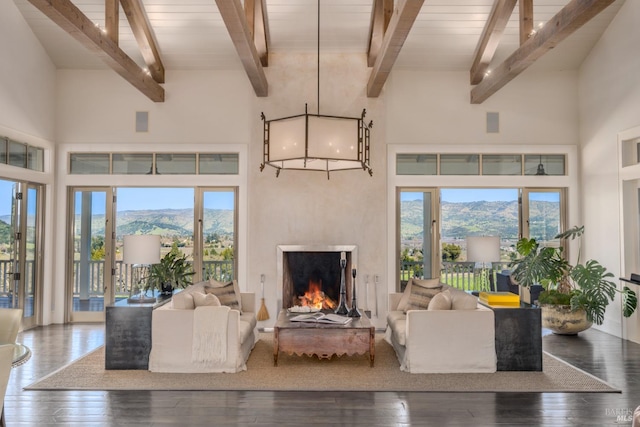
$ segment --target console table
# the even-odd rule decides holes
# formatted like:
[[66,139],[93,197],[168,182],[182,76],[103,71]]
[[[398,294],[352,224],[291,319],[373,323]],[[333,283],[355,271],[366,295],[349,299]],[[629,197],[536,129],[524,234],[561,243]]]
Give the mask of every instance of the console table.
[[480,303],[493,310],[495,322],[495,339],[498,371],[542,371],[542,337],[541,310],[537,307],[529,304],[521,303],[520,307],[494,307]]
[[129,302],[126,298],[106,307],[105,334],[105,369],[110,370],[120,369],[143,370],[148,370],[149,357],[151,346],[152,311],[170,301],[172,296],[162,296],[156,293],[156,302],[150,303]]

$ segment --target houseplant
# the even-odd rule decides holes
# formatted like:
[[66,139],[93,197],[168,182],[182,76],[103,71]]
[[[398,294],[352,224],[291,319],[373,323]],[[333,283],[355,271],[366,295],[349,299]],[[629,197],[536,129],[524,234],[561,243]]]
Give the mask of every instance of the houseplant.
[[540,294],[538,301],[542,310],[543,326],[559,334],[575,334],[589,327],[594,323],[599,325],[603,323],[605,311],[617,292],[622,293],[623,315],[628,318],[636,309],[637,299],[636,293],[626,286],[620,291],[611,280],[614,275],[596,260],[589,260],[584,263],[580,263],[581,247],[581,237],[584,232],[584,226],[574,227],[554,237],[561,239],[578,239],[578,253],[575,264],[571,264],[564,256],[562,247],[543,247],[534,239],[523,238],[517,242],[516,251],[520,257],[510,263],[513,280],[521,286],[528,287],[538,283],[545,289]]
[[155,264],[151,266],[148,282],[148,288],[153,289],[158,289],[163,295],[172,294],[174,288],[184,288],[192,283],[192,277],[194,273],[191,263],[187,261],[187,256],[174,248],[162,258],[159,264]]

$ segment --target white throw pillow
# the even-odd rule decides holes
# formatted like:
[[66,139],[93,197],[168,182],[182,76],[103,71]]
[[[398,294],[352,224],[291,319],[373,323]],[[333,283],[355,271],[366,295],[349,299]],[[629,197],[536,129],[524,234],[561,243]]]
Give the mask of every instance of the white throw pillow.
[[217,296],[213,294],[205,294],[198,292],[193,292],[193,298],[195,307],[208,306],[221,306],[221,303]]
[[451,310],[452,306],[451,294],[449,290],[444,290],[433,297],[429,303],[428,310]]
[[188,310],[192,310],[195,308],[194,301],[192,294],[188,292],[183,291],[177,293],[172,296],[172,308],[175,309]]

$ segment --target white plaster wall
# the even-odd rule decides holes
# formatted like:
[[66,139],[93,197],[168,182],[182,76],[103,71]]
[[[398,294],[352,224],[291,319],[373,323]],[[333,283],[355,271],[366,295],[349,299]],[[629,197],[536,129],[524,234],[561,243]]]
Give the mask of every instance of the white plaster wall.
[[[251,124],[251,103],[254,96],[245,74],[241,71],[166,71],[165,103],[156,103],[150,100],[121,77],[111,70],[58,70],[57,77],[59,97],[56,108],[57,138],[58,143],[89,143],[102,144],[114,142],[179,144],[184,143],[249,143]],[[135,116],[137,111],[149,112],[149,132],[135,133]]]
[[[0,164],[0,175],[2,179],[17,180],[43,184],[45,200],[55,200],[54,185],[54,168],[53,159],[55,124],[54,113],[55,91],[55,67],[24,20],[13,1],[2,1],[0,5],[0,80],[0,135],[4,136],[45,149],[44,173],[37,172]],[[54,265],[52,257],[48,256],[53,248],[51,234],[47,234],[44,239],[43,254],[43,274],[44,280],[42,292],[43,311],[42,316],[43,323],[48,323],[52,320],[50,314],[55,308],[52,280]],[[53,209],[45,209],[43,219],[45,225],[53,224],[56,216]]]
[[[529,69],[508,84],[482,104],[474,105],[470,104],[469,72],[426,72],[394,70],[391,74],[384,91],[387,123],[387,139],[389,144],[536,144],[578,144],[577,73],[573,71],[557,72],[539,72]],[[500,133],[486,133],[486,112],[498,112],[500,117]]]
[[53,142],[55,125],[53,113],[55,89],[55,68],[15,5],[12,1],[2,1],[0,5],[0,52],[2,56],[0,63],[0,127],[4,129],[4,136],[13,131],[24,142],[25,135]]
[[[620,220],[619,179],[619,154],[617,148],[618,132],[640,125],[640,31],[636,21],[640,13],[640,1],[634,0],[625,2],[605,33],[581,67],[579,77],[579,92],[582,181],[582,209],[586,230],[584,252],[586,259],[597,259],[613,272],[616,278],[621,274],[620,268],[622,260],[620,236],[622,232]],[[605,324],[600,328],[610,333],[620,336],[622,317],[618,301],[607,309]]]
[[[366,120],[373,120],[371,143],[372,177],[360,170],[332,173],[329,180],[324,172],[284,171],[276,178],[275,169],[268,167],[262,172],[258,171],[262,160],[262,122],[258,120],[262,111],[268,120],[303,113],[306,102],[310,113],[317,113],[316,55],[295,54],[289,55],[271,55],[266,73],[269,84],[269,97],[256,99],[253,114],[253,136],[250,149],[249,184],[249,279],[257,290],[261,272],[266,275],[265,291],[267,307],[272,318],[262,326],[272,326],[281,304],[280,284],[276,283],[276,245],[308,244],[329,245],[341,244],[358,246],[358,260],[359,306],[374,307],[373,275],[385,276],[386,246],[385,184],[386,179],[383,98],[370,99],[366,97],[366,84],[370,72],[364,55],[321,55],[321,68],[320,113],[353,117],[359,117],[364,107],[367,111]],[[364,300],[364,275],[370,275],[369,301]],[[384,326],[385,316],[374,320],[379,328]],[[379,303],[386,305],[386,296],[379,292]]]

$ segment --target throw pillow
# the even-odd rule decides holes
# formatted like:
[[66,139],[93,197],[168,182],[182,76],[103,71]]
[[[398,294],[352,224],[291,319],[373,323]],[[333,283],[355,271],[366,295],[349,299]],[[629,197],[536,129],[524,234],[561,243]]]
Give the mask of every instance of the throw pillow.
[[425,287],[420,283],[415,280],[412,284],[409,298],[404,311],[406,312],[410,310],[424,310],[428,309],[429,303],[433,297],[442,291],[442,284],[439,283],[436,287],[432,283],[428,283],[429,287]]
[[451,294],[449,290],[444,290],[433,297],[429,303],[428,310],[451,310],[452,306]]
[[425,288],[441,287],[441,285],[438,278],[425,280],[421,279],[414,279],[409,280],[406,286],[402,296],[398,304],[397,310],[405,312],[407,311],[407,306],[411,294],[412,284],[415,283],[419,284]]
[[217,296],[221,304],[237,310],[242,311],[240,303],[240,294],[237,290],[237,283],[236,281],[224,283],[218,282],[214,280],[210,280],[210,285],[204,286],[205,293],[209,294],[213,294]]
[[208,306],[221,306],[221,303],[217,296],[213,294],[205,294],[198,292],[193,292],[193,299],[195,307]]
[[472,295],[466,293],[462,291],[455,291],[451,293],[452,307],[453,310],[476,310],[478,302],[478,298]]
[[192,294],[188,292],[184,291],[177,293],[172,296],[172,309],[188,310],[192,310],[195,308],[193,296]]

